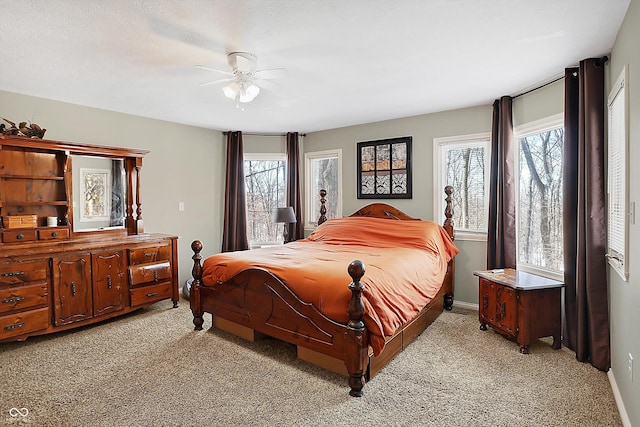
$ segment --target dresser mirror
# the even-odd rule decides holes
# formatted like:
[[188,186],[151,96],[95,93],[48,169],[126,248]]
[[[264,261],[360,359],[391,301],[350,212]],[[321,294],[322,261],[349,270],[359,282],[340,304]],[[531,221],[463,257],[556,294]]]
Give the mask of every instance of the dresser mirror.
[[121,229],[125,228],[126,205],[127,197],[126,193],[127,189],[125,162],[124,158],[110,158],[97,156],[77,155],[72,155],[72,187],[73,229],[76,232]]

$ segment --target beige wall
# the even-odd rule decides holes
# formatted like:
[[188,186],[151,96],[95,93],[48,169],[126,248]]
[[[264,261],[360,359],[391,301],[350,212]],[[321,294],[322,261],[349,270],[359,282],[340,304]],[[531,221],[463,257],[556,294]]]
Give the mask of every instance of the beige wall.
[[[640,247],[640,219],[636,212],[636,222],[630,225],[628,260],[636,260],[629,263],[629,282],[624,282],[613,269],[609,268],[610,316],[612,373],[623,401],[630,424],[634,426],[640,426],[640,351],[640,335],[637,330],[640,323],[640,267],[638,263]],[[607,95],[622,71],[624,65],[628,65],[629,73],[627,83],[629,90],[629,183],[630,201],[636,203],[640,202],[640,174],[636,160],[640,160],[640,52],[637,42],[640,38],[640,0],[632,0],[612,52],[608,68],[608,78]],[[628,356],[631,352],[634,359],[634,377],[632,382],[628,374]]]
[[[192,262],[190,245],[193,239],[201,239],[204,245],[203,255],[220,251],[221,245],[225,157],[224,140],[221,132],[187,126],[17,94],[0,91],[1,116],[15,122],[30,120],[47,129],[45,138],[73,142],[147,149],[151,151],[143,160],[141,193],[143,217],[146,232],[161,232],[180,236],[179,243],[179,275],[181,284],[190,276]],[[186,209],[182,212],[178,211],[178,202],[184,202]]]

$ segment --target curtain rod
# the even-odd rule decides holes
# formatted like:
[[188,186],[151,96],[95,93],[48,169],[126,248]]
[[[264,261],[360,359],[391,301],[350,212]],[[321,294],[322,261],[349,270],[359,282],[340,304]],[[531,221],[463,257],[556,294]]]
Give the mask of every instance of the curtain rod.
[[513,96],[512,99],[515,99],[519,97],[527,94],[540,89],[558,81],[564,79],[564,75],[561,76],[541,85],[537,87],[535,87],[519,94]]
[[[269,133],[271,134],[265,133],[246,133],[242,132],[242,135],[253,136],[264,136],[269,137],[274,136],[278,136],[278,137],[287,135],[286,133],[282,134],[276,133]],[[227,131],[223,131],[223,135],[227,135],[231,132]],[[306,133],[300,133],[299,136],[306,137]]]
[[[550,81],[539,86],[526,91],[522,93],[516,95],[511,98],[514,99],[524,95],[542,88],[563,79],[565,75],[562,75]],[[608,56],[604,56],[600,57],[596,62],[596,66],[601,66],[605,64],[608,60]],[[566,67],[569,68],[578,68],[576,67]]]

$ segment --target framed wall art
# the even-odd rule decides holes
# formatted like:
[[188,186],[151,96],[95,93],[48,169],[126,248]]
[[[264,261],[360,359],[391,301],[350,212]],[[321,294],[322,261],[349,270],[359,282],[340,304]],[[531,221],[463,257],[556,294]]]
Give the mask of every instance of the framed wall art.
[[80,206],[80,222],[91,222],[108,221],[110,218],[111,204],[111,171],[107,169],[80,168],[80,194],[83,195]]
[[357,199],[412,199],[412,181],[411,158],[412,136],[363,142],[357,142]]

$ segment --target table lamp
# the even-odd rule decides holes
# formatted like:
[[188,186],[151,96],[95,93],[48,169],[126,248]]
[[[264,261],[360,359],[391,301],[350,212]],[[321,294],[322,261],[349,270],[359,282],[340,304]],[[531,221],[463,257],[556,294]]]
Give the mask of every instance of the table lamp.
[[284,243],[289,243],[288,236],[288,228],[289,224],[297,222],[294,211],[292,207],[283,207],[281,208],[276,208],[274,211],[274,223],[284,223],[284,229],[283,233]]

